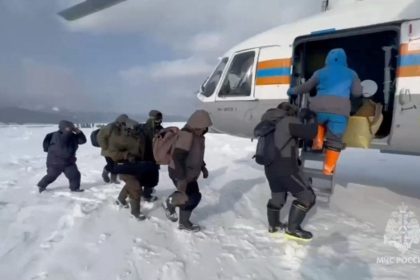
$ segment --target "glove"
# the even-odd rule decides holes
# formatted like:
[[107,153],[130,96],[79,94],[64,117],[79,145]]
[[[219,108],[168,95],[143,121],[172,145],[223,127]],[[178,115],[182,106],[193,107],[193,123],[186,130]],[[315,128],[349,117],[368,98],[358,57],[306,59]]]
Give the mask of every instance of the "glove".
[[304,108],[299,112],[298,116],[301,122],[308,121],[316,117],[315,113],[309,109],[305,108]]
[[289,97],[295,95],[295,88],[292,87],[288,89],[287,94]]
[[181,180],[177,181],[176,188],[177,186],[178,191],[183,192],[181,193],[185,193],[187,188],[188,183],[187,182],[184,178],[183,180]]
[[127,152],[126,156],[126,160],[131,163],[132,163],[136,161],[136,157],[132,154],[128,152]]
[[206,167],[204,165],[201,170],[203,175],[203,178],[206,179],[208,178],[209,174],[209,173]]

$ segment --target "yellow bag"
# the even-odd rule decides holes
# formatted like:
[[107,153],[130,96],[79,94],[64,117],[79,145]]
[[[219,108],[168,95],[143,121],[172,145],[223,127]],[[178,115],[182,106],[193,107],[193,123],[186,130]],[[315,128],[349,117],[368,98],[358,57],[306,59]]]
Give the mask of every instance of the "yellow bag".
[[348,126],[343,138],[343,141],[346,145],[348,147],[369,148],[370,143],[374,135],[371,132],[370,125],[367,117],[359,116],[353,116],[349,118]]
[[349,147],[365,148],[369,148],[371,142],[379,128],[383,120],[382,109],[382,105],[374,102],[370,100],[366,100],[362,106],[355,115],[349,118],[348,126],[345,134],[343,138],[343,142]]

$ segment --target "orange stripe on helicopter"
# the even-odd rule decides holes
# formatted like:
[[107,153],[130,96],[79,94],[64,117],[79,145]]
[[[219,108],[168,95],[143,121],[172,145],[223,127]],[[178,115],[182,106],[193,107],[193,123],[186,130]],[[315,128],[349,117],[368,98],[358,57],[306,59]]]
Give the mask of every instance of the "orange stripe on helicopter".
[[400,47],[400,55],[405,55],[420,54],[420,50],[410,50],[408,49],[408,45],[406,42],[405,44],[401,44]]
[[291,79],[290,78],[289,76],[281,76],[277,77],[266,77],[256,78],[256,84],[257,86],[262,85],[267,85],[286,84],[290,84]]
[[291,67],[292,63],[290,58],[286,58],[288,59],[276,59],[263,61],[259,62],[257,66],[257,70],[267,69],[274,68],[280,68]]
[[415,77],[420,76],[420,65],[416,65],[418,66],[414,66],[400,67],[397,69],[397,77]]

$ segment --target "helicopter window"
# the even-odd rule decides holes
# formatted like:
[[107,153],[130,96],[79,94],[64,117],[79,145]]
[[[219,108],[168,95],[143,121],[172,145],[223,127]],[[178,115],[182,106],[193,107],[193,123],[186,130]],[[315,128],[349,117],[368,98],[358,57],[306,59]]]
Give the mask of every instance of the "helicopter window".
[[253,69],[255,56],[255,52],[251,51],[238,54],[234,57],[227,74],[220,89],[219,96],[251,96],[251,90],[253,73]]
[[220,62],[212,74],[204,83],[202,87],[201,94],[204,96],[209,97],[213,94],[220,79],[227,63],[229,58],[225,57]]

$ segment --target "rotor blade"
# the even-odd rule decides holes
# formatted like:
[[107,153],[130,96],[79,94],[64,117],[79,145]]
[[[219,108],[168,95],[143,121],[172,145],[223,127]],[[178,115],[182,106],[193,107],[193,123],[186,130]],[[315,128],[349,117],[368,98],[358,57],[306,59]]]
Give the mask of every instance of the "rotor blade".
[[68,8],[58,13],[61,16],[65,19],[69,21],[75,20],[86,16],[102,10],[110,7],[126,0],[87,0],[83,2]]

